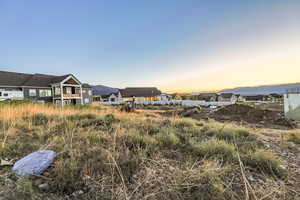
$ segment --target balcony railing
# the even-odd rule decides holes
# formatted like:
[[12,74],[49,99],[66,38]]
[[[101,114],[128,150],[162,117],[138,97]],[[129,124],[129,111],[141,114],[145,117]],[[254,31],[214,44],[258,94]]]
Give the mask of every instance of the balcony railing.
[[80,97],[80,94],[63,94],[63,97],[66,98],[73,98]]

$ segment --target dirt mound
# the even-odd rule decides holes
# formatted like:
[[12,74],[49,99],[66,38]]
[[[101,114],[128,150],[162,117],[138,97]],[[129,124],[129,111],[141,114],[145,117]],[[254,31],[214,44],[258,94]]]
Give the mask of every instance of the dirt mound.
[[283,113],[276,111],[266,110],[247,105],[241,104],[234,104],[226,106],[225,106],[213,112],[211,117],[216,119],[217,120],[224,121],[228,120],[231,121],[235,121],[246,122],[256,124],[261,124],[276,125],[288,127],[292,128],[293,124],[289,121],[285,119]]

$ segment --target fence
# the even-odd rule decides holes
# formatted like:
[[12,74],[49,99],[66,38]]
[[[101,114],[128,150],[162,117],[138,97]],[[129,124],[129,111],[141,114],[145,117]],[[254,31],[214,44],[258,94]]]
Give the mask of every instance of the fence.
[[[236,103],[234,102],[208,102],[202,101],[184,100],[172,100],[168,101],[137,101],[134,103],[141,105],[171,105],[190,106],[194,106],[198,105],[203,106],[215,106],[230,105]],[[96,102],[97,104],[110,105],[121,105],[125,103],[126,102]]]

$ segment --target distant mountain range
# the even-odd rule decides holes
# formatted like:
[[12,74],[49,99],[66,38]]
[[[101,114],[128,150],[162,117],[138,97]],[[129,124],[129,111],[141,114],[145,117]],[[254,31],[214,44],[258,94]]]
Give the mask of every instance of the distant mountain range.
[[96,86],[92,86],[93,95],[107,95],[109,94],[118,92],[119,89],[118,88],[114,88],[102,85],[94,85]]
[[[300,88],[300,83],[292,83],[290,84],[284,84],[268,85],[249,87],[240,87],[229,89],[225,89],[218,92],[216,93],[230,93],[246,95],[263,94],[270,94],[274,93],[279,94],[283,94],[285,93],[287,89],[296,88]],[[96,95],[107,95],[109,94],[118,92],[119,90],[118,88],[114,88],[102,85],[94,85],[96,86],[92,86],[93,94]],[[195,95],[199,93],[197,92],[195,92],[191,94]],[[199,92],[200,93],[202,93],[203,92]]]
[[248,95],[255,94],[273,94],[271,93],[283,94],[285,93],[287,89],[296,88],[300,88],[300,83],[290,83],[292,84],[287,84],[269,85],[262,86],[248,87],[239,87],[231,89],[225,89],[218,92],[219,93],[226,93],[243,94],[250,94]]

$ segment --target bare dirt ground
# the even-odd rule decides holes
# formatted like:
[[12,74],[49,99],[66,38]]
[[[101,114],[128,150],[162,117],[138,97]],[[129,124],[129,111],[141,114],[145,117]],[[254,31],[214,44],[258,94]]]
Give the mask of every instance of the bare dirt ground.
[[252,106],[248,105],[240,104],[233,104],[216,109],[212,109],[203,107],[196,106],[187,108],[181,107],[162,107],[156,106],[140,108],[139,107],[138,112],[146,113],[153,116],[157,115],[167,117],[172,117],[176,116],[187,117],[198,120],[207,120],[212,119],[221,122],[228,122],[235,123],[239,125],[260,128],[271,128],[275,129],[286,130],[293,129],[298,127],[297,123],[290,121],[285,119],[283,110],[283,106],[279,104],[264,104]]

